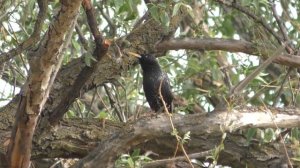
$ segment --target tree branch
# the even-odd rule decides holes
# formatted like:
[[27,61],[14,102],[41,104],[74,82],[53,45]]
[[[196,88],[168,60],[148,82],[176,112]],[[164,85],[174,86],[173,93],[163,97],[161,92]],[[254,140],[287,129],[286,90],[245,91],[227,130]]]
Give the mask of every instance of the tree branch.
[[[69,91],[62,100],[55,108],[52,112],[50,116],[49,121],[51,125],[57,124],[59,120],[61,120],[63,116],[67,111],[69,107],[73,102],[80,94],[80,92],[84,86],[85,84],[91,77],[96,70],[97,68],[97,62],[93,60],[91,66],[85,65],[85,66],[81,71],[77,77],[77,78]],[[106,55],[108,48],[110,45],[104,39],[101,32],[97,29],[97,24],[98,26],[94,13],[94,8],[93,8],[90,0],[84,0],[82,3],[83,8],[84,8],[86,13],[89,26],[94,38],[94,41],[96,45],[93,55],[97,60],[99,62],[100,62],[102,58]]]
[[[276,128],[275,123],[281,128],[290,128],[299,126],[300,111],[296,109],[290,109],[291,111],[284,112],[275,111],[281,109],[273,109],[277,114],[273,114],[269,109],[262,110],[254,109],[241,109],[240,111],[236,110],[228,112],[216,112],[209,115],[200,114],[183,116],[179,115],[175,115],[173,118],[174,124],[179,133],[183,134],[188,131],[191,131],[191,141],[189,147],[190,150],[199,145],[196,150],[204,150],[213,149],[216,144],[216,139],[221,138],[222,134],[222,130],[228,132],[233,132],[239,129],[247,128],[250,126],[253,128]],[[164,143],[158,148],[165,148],[160,151],[161,152],[170,146],[174,150],[176,146],[176,142],[174,137],[170,136],[171,126],[166,116],[163,114],[158,116],[158,118],[149,120],[148,118],[141,119],[136,123],[124,126],[112,135],[101,140],[99,145],[94,151],[90,152],[88,156],[78,162],[74,167],[93,167],[101,165],[100,167],[111,167],[118,155],[126,151],[139,144],[156,139],[157,143]],[[230,159],[237,158],[251,162],[260,162],[261,165],[265,165],[275,160],[271,160],[270,151],[277,153],[272,149],[271,145],[265,148],[268,152],[264,152],[263,151],[255,156],[249,152],[253,146],[255,149],[255,145],[246,147],[250,149],[243,151],[245,146],[245,140],[243,144],[237,145],[240,147],[235,148],[225,147],[225,152],[231,153],[231,155],[236,155]],[[278,155],[276,155],[276,161],[284,159],[284,152],[278,148]],[[236,142],[229,140],[238,134],[234,134],[227,140],[231,141],[226,144],[235,143],[239,143],[243,141],[242,139],[235,139]],[[270,158],[263,161],[259,161],[259,157]],[[165,143],[162,142],[166,142],[169,144],[164,147]],[[209,143],[212,139],[214,143]],[[280,143],[276,145],[283,146]],[[289,148],[289,152],[291,152],[291,148]],[[155,153],[159,153],[158,151],[154,151]],[[204,145],[202,148],[199,146]],[[167,153],[173,153],[168,151]]]
[[53,71],[58,61],[62,56],[61,52],[64,36],[72,23],[76,17],[80,4],[80,0],[76,1],[63,1],[60,11],[52,23],[39,45],[39,48],[35,51],[31,53],[29,62],[30,70],[29,78],[20,95],[20,99],[16,114],[16,118],[8,148],[8,160],[10,167],[19,168],[26,168],[30,166],[30,162],[32,142],[33,134],[34,134],[37,122],[48,96],[51,85],[51,79],[56,77]]
[[[129,34],[125,38],[121,38],[115,41],[110,47],[108,53],[97,62],[96,69],[85,83],[84,81],[86,77],[78,78],[78,74],[80,74],[86,65],[83,59],[76,59],[72,60],[69,64],[62,68],[61,72],[57,76],[56,83],[55,83],[52,91],[49,96],[47,106],[43,113],[47,121],[47,116],[52,116],[52,122],[61,119],[61,115],[57,119],[53,114],[50,114],[54,111],[59,110],[60,115],[65,113],[67,108],[62,106],[68,105],[73,102],[66,99],[79,97],[78,91],[82,93],[111,80],[119,77],[121,73],[127,70],[129,66],[133,65],[136,61],[136,59],[131,57],[127,57],[126,54],[122,55],[119,54],[121,50],[119,49],[129,48],[133,51],[138,53],[149,52],[154,52],[154,44],[161,39],[163,31],[161,24],[159,24],[153,19],[149,19],[149,20],[135,29]],[[170,24],[174,25],[174,29],[176,29],[175,25],[180,23],[180,17],[183,17],[187,14],[182,14],[182,16],[175,16],[171,20]],[[75,86],[74,82],[76,81],[84,83],[84,87],[79,87],[74,88],[77,84]],[[145,33],[146,29],[149,33]],[[145,34],[145,36],[141,36],[141,34]],[[128,46],[123,45],[126,43]],[[171,28],[170,31],[174,31]],[[92,34],[97,34],[96,32]],[[60,92],[63,90],[65,92]],[[59,107],[64,107],[62,108],[57,108]],[[97,25],[92,23],[90,24]]]
[[[153,161],[149,163],[145,163],[147,164],[143,165],[143,168],[150,168],[162,166],[166,166],[167,164],[172,163],[179,161],[183,161],[186,160],[186,157],[181,156],[177,157],[168,159],[165,159]],[[198,153],[189,154],[188,157],[191,159],[204,158],[202,157],[210,156],[213,151],[214,153],[214,150],[210,150],[206,151]]]
[[[273,51],[274,53],[274,48],[267,48],[264,46],[259,46],[256,44],[242,40],[225,39],[213,38],[200,39],[190,38],[185,38],[181,39],[172,39],[164,41],[161,42],[156,44],[155,46],[158,51],[175,50],[183,49],[200,50],[220,50],[232,52],[242,52],[247,54],[261,56],[265,59],[266,59],[270,56]],[[274,61],[276,63],[288,66],[295,67],[300,67],[300,57],[296,55],[294,55],[283,53],[283,54],[277,57]]]
[[253,13],[247,9],[237,3],[235,2],[237,1],[230,1],[218,0],[214,0],[219,3],[227,6],[230,7],[234,8],[250,17],[255,21],[261,24],[269,33],[273,35],[279,44],[282,44],[284,42],[280,36],[266,23],[263,19],[257,16]]
[[[33,154],[32,159],[48,157],[74,157],[83,157],[89,154],[74,167],[90,167],[102,165],[105,167],[113,164],[118,155],[136,147],[140,148],[144,151],[150,150],[155,153],[159,154],[159,158],[167,158],[171,156],[176,147],[176,139],[170,134],[172,129],[168,118],[164,113],[155,118],[142,118],[135,122],[124,124],[107,121],[104,129],[98,119],[73,119],[62,121],[60,125],[55,128],[50,128],[34,138]],[[264,109],[245,108],[241,109],[235,109],[228,111],[217,111],[207,114],[180,115],[176,114],[173,117],[174,124],[180,135],[190,131],[191,133],[191,140],[186,144],[186,148],[189,153],[196,153],[213,149],[219,144],[223,131],[227,132],[227,136],[224,143],[225,148],[221,153],[222,156],[218,163],[228,165],[235,167],[244,167],[247,163],[250,164],[256,163],[256,167],[267,167],[266,165],[285,162],[284,153],[282,142],[274,141],[268,144],[260,144],[259,141],[253,140],[248,146],[244,135],[239,131],[248,128],[276,128],[275,122],[279,128],[292,128],[300,126],[300,109],[291,108],[279,109],[281,108]],[[3,148],[7,139],[6,134],[10,131],[9,127],[5,130],[0,130],[1,137],[0,138],[0,153],[4,153]],[[293,151],[292,144],[287,145],[289,155],[293,158]],[[263,150],[257,150],[258,147]],[[200,159],[205,161],[205,158]]]
[[276,59],[284,50],[284,47],[286,46],[280,46],[269,58],[262,63],[254,70],[244,79],[241,81],[230,90],[230,96],[237,95],[237,94],[241,94],[242,90],[260,73],[268,66],[272,63],[272,61]]

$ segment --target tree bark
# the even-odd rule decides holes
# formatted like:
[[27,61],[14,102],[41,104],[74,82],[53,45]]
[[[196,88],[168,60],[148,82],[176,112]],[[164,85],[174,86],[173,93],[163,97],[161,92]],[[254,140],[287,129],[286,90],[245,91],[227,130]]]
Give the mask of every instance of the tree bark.
[[[47,157],[85,157],[92,149],[97,148],[74,167],[87,167],[91,165],[96,165],[100,163],[106,163],[106,166],[111,166],[120,153],[125,152],[134,147],[143,147],[145,150],[150,149],[160,154],[161,157],[171,157],[167,154],[173,153],[176,144],[174,137],[170,136],[171,129],[168,121],[166,117],[162,115],[155,119],[142,119],[136,122],[132,122],[125,125],[111,122],[106,122],[104,129],[101,122],[95,119],[83,120],[72,120],[62,121],[53,128],[45,122],[54,110],[58,108],[60,104],[63,100],[68,98],[67,94],[74,91],[74,84],[80,73],[86,66],[82,59],[75,59],[61,69],[57,76],[46,104],[41,123],[34,138],[34,144],[32,154],[32,159]],[[222,126],[223,130],[228,132],[225,144],[225,149],[221,152],[220,163],[228,164],[237,167],[248,165],[254,163],[263,167],[267,165],[284,162],[284,154],[281,143],[275,142],[260,151],[258,149],[258,143],[253,142],[253,145],[245,147],[245,139],[243,135],[234,131],[240,129],[251,127],[275,127],[273,121],[269,119],[270,115],[266,115],[264,111],[252,112],[253,110],[245,109],[232,112],[213,113],[209,115],[189,115],[183,116],[175,115],[174,121],[176,127],[181,134],[191,131],[192,133],[191,141],[186,145],[189,153],[197,152],[215,148],[220,142],[221,137],[224,132],[220,131],[220,126]],[[143,24],[136,28],[127,36],[116,41],[110,48],[108,54],[97,63],[97,68],[93,73],[91,79],[86,82],[84,86],[80,91],[85,92],[106,82],[116,79],[130,67],[135,63],[134,59],[127,57],[123,49],[127,48],[137,53],[148,52],[156,52],[155,44],[162,39],[165,35],[160,25],[151,18]],[[15,97],[11,103],[2,109],[0,115],[0,152],[4,154],[7,147],[7,143],[10,138],[9,134],[14,118],[14,112],[18,107],[21,96]],[[299,109],[290,109],[292,113],[288,113],[279,108],[274,121],[281,127],[295,127],[299,126]],[[171,22],[171,29],[176,30],[179,20]],[[224,41],[223,46],[224,50],[232,51],[228,47],[228,42]],[[295,61],[288,57],[290,63],[294,61],[296,66],[299,66],[298,61]],[[288,145],[288,149],[291,154],[292,146]],[[248,118],[252,118],[251,122],[246,122]],[[207,49],[204,44],[198,44]],[[118,53],[121,47],[122,54]],[[245,51],[242,47],[241,52]]]
[[[103,128],[103,123],[96,119],[83,120],[79,119],[67,120],[62,122],[56,127],[46,131],[38,136],[34,137],[34,145],[32,153],[32,159],[51,157],[64,157],[62,158],[86,157],[78,162],[74,167],[99,167],[99,165],[104,165],[101,167],[111,167],[119,155],[129,151],[134,148],[140,148],[144,151],[150,150],[159,155],[159,158],[169,158],[174,153],[176,146],[176,138],[170,135],[172,131],[169,119],[164,113],[155,118],[142,118],[136,121],[123,124],[107,121]],[[286,163],[286,157],[282,142],[273,141],[272,143],[264,144],[260,143],[254,138],[249,145],[241,130],[248,128],[277,128],[276,125],[280,128],[292,128],[300,126],[300,109],[287,108],[285,109],[257,109],[245,108],[225,111],[218,111],[207,114],[179,115],[176,114],[172,117],[174,124],[180,135],[182,135],[189,131],[191,132],[191,137],[189,142],[184,145],[189,154],[215,149],[215,147],[219,145],[223,135],[227,134],[224,144],[224,149],[220,154],[218,163],[235,167],[242,167],[247,165],[251,167],[267,167],[270,165],[277,166]],[[294,156],[294,151],[292,143],[286,145],[290,157]],[[1,137],[0,142],[2,150],[6,140]],[[0,132],[1,136],[10,131],[9,130]],[[206,160],[203,156],[200,160]]]
[[[28,168],[30,165],[31,151],[33,134],[34,134],[38,119],[41,113],[48,96],[51,85],[52,87],[51,78],[55,78],[56,74],[52,72],[57,68],[56,65],[61,56],[60,51],[62,47],[64,36],[76,17],[81,1],[77,0],[78,1],[66,1],[62,2],[61,10],[60,11],[53,23],[49,28],[40,44],[38,49],[30,55],[29,61],[30,69],[28,80],[22,90],[19,103],[16,114],[16,120],[12,132],[7,153],[8,157],[9,166],[13,168]],[[60,32],[57,32],[56,29],[60,29]]]
[[[253,55],[261,56],[262,58],[266,59],[274,52],[275,48],[267,48],[264,46],[259,46],[250,42],[242,40],[225,39],[211,38],[200,39],[194,38],[184,38],[182,39],[172,39],[160,42],[161,43],[156,44],[156,49],[160,51],[173,50],[185,49],[196,50],[220,50],[232,52],[240,52],[248,54]],[[292,67],[300,67],[300,56],[284,53],[279,56],[272,62]]]

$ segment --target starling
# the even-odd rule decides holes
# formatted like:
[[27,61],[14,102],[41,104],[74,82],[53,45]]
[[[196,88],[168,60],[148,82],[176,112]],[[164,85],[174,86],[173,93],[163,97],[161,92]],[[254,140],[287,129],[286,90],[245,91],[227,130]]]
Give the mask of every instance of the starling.
[[158,62],[154,56],[150,54],[145,54],[139,55],[130,52],[130,54],[139,58],[139,62],[143,71],[143,87],[145,95],[151,109],[156,112],[160,112],[164,111],[164,106],[159,93],[160,87],[161,85],[161,94],[169,112],[172,112],[173,104],[172,106],[173,97],[170,86],[169,81],[167,74],[162,71],[160,66]]

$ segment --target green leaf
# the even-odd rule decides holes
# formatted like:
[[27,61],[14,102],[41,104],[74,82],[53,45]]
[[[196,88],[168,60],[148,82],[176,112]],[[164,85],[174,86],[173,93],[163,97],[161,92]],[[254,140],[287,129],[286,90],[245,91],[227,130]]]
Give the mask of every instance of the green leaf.
[[268,84],[268,83],[265,79],[260,76],[256,76],[255,79],[256,80],[263,82],[264,84]]
[[295,157],[297,158],[291,158],[293,161],[300,162],[300,157]]
[[160,18],[162,25],[166,28],[168,28],[170,23],[170,19],[167,13],[167,12],[164,11],[160,16]]
[[291,131],[291,138],[294,138],[292,139],[298,140],[300,137],[300,132],[298,128],[293,128]]
[[98,114],[98,118],[101,119],[105,119],[109,116],[108,115],[106,112],[102,111]]
[[80,50],[80,46],[77,41],[76,42],[73,38],[72,40],[72,44],[75,49],[79,51]]
[[186,132],[188,133],[185,133],[183,138],[182,143],[186,143],[189,139],[190,141],[190,131]]
[[114,6],[117,8],[117,9],[124,4],[124,1],[122,0],[116,0],[112,1],[109,1],[112,3],[109,5]]
[[188,13],[192,18],[195,18],[193,11],[193,10],[190,5],[184,4],[183,5],[185,6]]
[[178,132],[175,128],[171,133],[171,135],[176,136],[178,135]]
[[269,128],[268,127],[265,131],[264,140],[264,142],[271,142],[274,137],[275,137],[275,133],[273,129]]
[[163,9],[166,9],[167,7],[168,6],[164,3],[159,3],[158,6],[159,7]]
[[249,128],[246,134],[247,142],[248,145],[253,138],[257,131],[257,128]]
[[221,24],[220,26],[220,30],[222,33],[223,34],[226,36],[230,37],[234,34],[234,30],[232,20],[233,20],[232,16],[228,15],[227,14],[224,18],[224,20]]
[[76,116],[75,112],[72,110],[68,110],[67,114],[68,118],[71,118]]
[[127,160],[127,162],[130,168],[134,168],[135,166],[134,167],[134,162],[130,156]]
[[140,155],[140,149],[134,149],[134,150],[131,156],[134,157],[136,157]]
[[128,1],[128,5],[130,9],[130,11],[133,11],[134,7],[134,4],[132,0],[128,0],[127,3]]
[[174,6],[172,14],[172,17],[176,15],[178,12],[182,4],[183,3],[178,3]]
[[159,15],[159,10],[157,6],[153,5],[152,8],[151,6],[149,10],[152,17],[154,19],[158,22],[160,22]]
[[91,59],[87,58],[89,57],[84,57],[84,61],[86,65],[90,67],[91,65]]
[[133,12],[129,14],[124,20],[125,21],[133,20],[137,17],[136,13]]
[[87,53],[83,55],[85,64],[90,67],[91,66],[91,62],[94,61],[98,61],[89,53]]
[[129,5],[126,3],[124,4],[119,8],[118,13],[119,14],[123,13],[124,12],[128,12],[130,9]]

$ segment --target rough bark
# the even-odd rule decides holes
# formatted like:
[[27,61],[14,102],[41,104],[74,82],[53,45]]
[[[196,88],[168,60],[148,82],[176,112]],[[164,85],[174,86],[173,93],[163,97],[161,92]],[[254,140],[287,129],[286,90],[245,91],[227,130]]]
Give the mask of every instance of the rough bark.
[[[88,163],[92,165],[106,161],[109,166],[119,154],[138,144],[144,144],[143,142],[147,140],[148,149],[157,149],[161,156],[168,157],[166,150],[173,151],[175,144],[174,138],[170,136],[170,129],[165,118],[161,116],[159,118],[150,120],[143,119],[135,123],[130,123],[123,125],[112,123],[105,124],[105,129],[102,128],[102,124],[95,120],[89,119],[89,121],[75,120],[63,121],[54,128],[42,125],[34,140],[34,149],[32,158],[51,157],[82,157],[86,155],[100,143],[99,147],[80,163],[82,166]],[[83,92],[100,85],[106,82],[117,78],[129,68],[136,61],[131,58],[126,57],[126,54],[120,54],[118,48],[122,49],[127,48],[137,53],[157,51],[153,46],[165,35],[161,27],[152,19],[150,19],[135,29],[127,36],[118,40],[111,47],[108,54],[97,63],[98,70],[95,70],[91,78],[80,91]],[[246,162],[256,163],[262,165],[270,164],[273,158],[276,161],[281,162],[284,155],[281,149],[276,149],[276,145],[280,146],[281,143],[275,143],[270,145],[266,150],[276,154],[268,155],[266,151],[261,151],[256,155],[252,153],[257,152],[257,146],[249,147],[244,146],[245,139],[242,135],[229,133],[225,145],[228,144],[223,152],[225,156],[220,158],[220,163],[226,163],[226,160],[233,164],[245,165]],[[208,128],[209,126],[214,127],[211,122],[219,113],[213,115],[205,116],[199,114],[190,116],[175,116],[176,126],[182,134],[193,127],[192,132],[192,141],[188,145],[189,152],[193,152],[192,149],[200,151],[208,149],[212,149],[219,143],[221,135],[219,128]],[[66,94],[72,92],[73,86],[80,73],[86,65],[82,59],[75,59],[61,69],[58,74],[46,104],[46,108],[43,113],[43,118],[47,118],[59,105],[62,100],[67,98]],[[16,96],[11,103],[1,110],[0,117],[0,135],[1,143],[0,147],[1,153],[6,149],[6,145],[9,138],[9,131],[12,125],[14,118],[14,112],[17,107],[19,99]],[[268,120],[263,124],[264,118],[260,118],[261,125],[255,125],[252,127],[273,127],[272,122]],[[300,123],[288,117],[287,121],[293,121],[282,127],[297,127]],[[247,124],[232,130],[246,127],[257,122],[254,120],[250,123],[240,123]],[[90,160],[92,156],[103,158],[103,160]],[[299,120],[297,109],[293,117]],[[174,21],[174,25],[173,29],[176,29],[178,21]],[[198,120],[208,125],[199,124],[194,120]],[[106,150],[110,151],[110,157],[106,156]],[[127,141],[122,142],[117,138],[123,138]],[[244,118],[241,116],[236,116],[235,120],[239,121],[239,117]],[[260,156],[268,159],[261,161]],[[241,158],[246,161],[239,164]],[[115,148],[112,144],[116,144],[119,148]],[[203,132],[201,131],[212,130],[211,132]],[[247,158],[250,154],[254,158]],[[189,124],[192,120],[195,125]],[[244,116],[252,116],[252,113]],[[254,150],[247,151],[249,148]],[[102,150],[101,145],[105,147]]]
[[[32,140],[33,134],[34,134],[38,119],[41,113],[48,96],[51,85],[51,78],[55,78],[56,74],[52,73],[56,69],[56,65],[61,56],[60,52],[62,47],[64,36],[76,17],[81,1],[77,0],[78,1],[66,1],[62,2],[61,10],[49,28],[40,44],[38,49],[30,54],[29,62],[30,68],[30,73],[27,81],[20,95],[20,99],[16,114],[16,118],[8,148],[8,158],[9,166],[14,168],[21,167],[27,168],[30,164]],[[57,32],[56,29],[60,29],[60,32]]]
[[101,62],[102,58],[106,55],[110,44],[109,42],[105,40],[102,34],[97,28],[98,25],[96,19],[94,9],[91,4],[91,0],[85,0],[81,3],[86,13],[87,17],[88,24],[93,35],[96,46],[93,53],[93,57],[98,61],[92,61],[91,65],[90,66],[86,65],[82,69],[81,71],[76,78],[71,88],[70,92],[69,92],[63,96],[65,96],[62,100],[51,113],[49,120],[52,126],[53,125],[57,124],[59,121],[67,111],[76,98],[80,96],[80,92],[84,86],[85,84],[91,77],[96,70],[97,68],[97,62]]
[[[170,158],[176,147],[176,142],[175,137],[171,136],[172,129],[168,118],[164,113],[155,118],[142,118],[137,121],[125,124],[121,124],[107,121],[103,128],[103,123],[96,119],[82,120],[65,120],[59,125],[34,138],[34,146],[32,154],[32,159],[51,157],[63,157],[67,158],[82,157],[87,156],[73,167],[97,167],[101,165],[108,167],[112,166],[116,158],[122,153],[126,152],[135,147],[141,148],[145,151],[150,150],[155,153],[159,154],[159,158]],[[191,139],[185,146],[189,154],[196,153],[213,149],[220,144],[223,133],[228,133],[224,142],[225,148],[221,153],[218,163],[235,167],[244,167],[246,164],[251,167],[267,167],[271,165],[276,166],[286,163],[284,151],[282,143],[277,141],[267,144],[262,144],[254,138],[248,146],[247,141],[241,130],[248,128],[277,128],[276,125],[280,128],[292,128],[300,126],[300,109],[288,108],[290,109],[255,109],[246,108],[224,111],[217,111],[209,114],[177,115],[173,115],[173,122],[180,135],[190,131],[191,133]],[[289,157],[293,157],[295,153],[292,144],[287,144]],[[5,143],[5,139],[0,138],[0,143],[2,147]],[[10,131],[9,130],[1,130],[0,134],[3,135]],[[206,159],[203,157],[197,159],[204,160]]]

